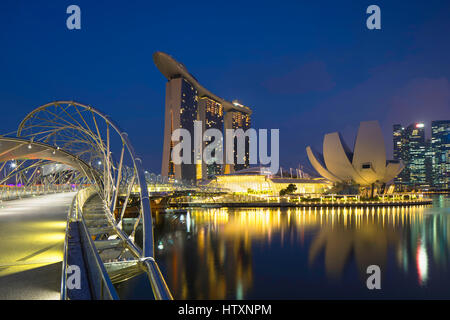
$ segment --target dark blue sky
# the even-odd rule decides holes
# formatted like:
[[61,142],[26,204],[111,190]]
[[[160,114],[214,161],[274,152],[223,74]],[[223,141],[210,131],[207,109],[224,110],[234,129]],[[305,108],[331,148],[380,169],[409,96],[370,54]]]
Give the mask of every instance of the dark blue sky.
[[[155,50],[167,52],[186,65],[189,71],[206,87],[218,95],[230,100],[237,98],[254,110],[252,121],[255,128],[280,128],[280,164],[285,167],[307,164],[305,146],[310,144],[320,149],[324,133],[340,130],[351,145],[360,120],[379,120],[384,130],[387,149],[392,149],[391,126],[396,122],[426,121],[429,130],[430,120],[450,119],[450,1],[198,1],[62,1],[46,0],[34,1],[0,0],[0,83],[1,133],[15,130],[21,119],[35,107],[57,99],[69,99],[92,105],[107,113],[123,128],[127,129],[136,150],[143,156],[146,167],[155,172],[160,172],[162,144],[165,79],[153,64],[152,55]],[[82,13],[82,29],[74,32],[66,28],[66,7],[71,4],[80,5]],[[375,3],[381,7],[382,30],[369,31],[366,27],[366,7]]]

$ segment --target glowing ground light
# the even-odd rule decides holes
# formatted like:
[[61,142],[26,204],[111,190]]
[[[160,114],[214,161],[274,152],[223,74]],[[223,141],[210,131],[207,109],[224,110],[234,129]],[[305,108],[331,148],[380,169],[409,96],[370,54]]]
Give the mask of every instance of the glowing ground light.
[[416,257],[416,263],[418,272],[418,276],[419,284],[423,286],[424,284],[425,286],[428,279],[428,258],[425,246],[422,240],[420,238],[419,240],[419,244],[417,248]]

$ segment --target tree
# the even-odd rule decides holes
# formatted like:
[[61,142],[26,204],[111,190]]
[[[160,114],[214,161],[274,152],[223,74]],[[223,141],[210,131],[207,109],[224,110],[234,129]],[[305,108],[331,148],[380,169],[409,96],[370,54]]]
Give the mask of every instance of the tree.
[[294,193],[297,189],[296,185],[294,184],[290,184],[284,189],[280,190],[280,196],[282,196]]
[[352,183],[347,183],[339,182],[335,184],[334,185],[327,193],[328,194],[351,195],[355,195],[359,194],[359,185]]

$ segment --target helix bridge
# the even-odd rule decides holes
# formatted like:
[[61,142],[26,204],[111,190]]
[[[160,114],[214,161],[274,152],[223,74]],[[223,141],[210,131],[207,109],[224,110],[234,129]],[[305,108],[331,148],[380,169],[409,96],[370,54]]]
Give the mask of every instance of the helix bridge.
[[[146,177],[141,158],[136,155],[127,133],[118,126],[111,118],[94,107],[73,101],[54,101],[34,109],[22,120],[15,132],[0,136],[0,201],[67,192],[76,192],[68,211],[67,217],[61,278],[61,299],[120,299],[115,285],[138,275],[146,274],[155,300],[173,299],[155,259],[151,209]],[[74,265],[81,269],[83,290],[72,289],[70,276]],[[131,212],[134,218],[132,228],[124,229],[124,217]]]

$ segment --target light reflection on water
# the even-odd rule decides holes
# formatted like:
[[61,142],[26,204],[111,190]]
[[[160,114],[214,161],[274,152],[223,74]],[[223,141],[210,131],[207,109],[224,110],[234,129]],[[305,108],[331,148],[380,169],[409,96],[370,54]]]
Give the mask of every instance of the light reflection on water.
[[[285,209],[194,209],[185,214],[155,214],[155,236],[156,258],[175,299],[185,299],[326,298],[450,298],[449,256],[450,236],[450,198],[438,195],[434,200],[434,206],[424,206],[385,208],[329,209],[311,208]],[[374,292],[366,288],[366,268],[372,264],[380,265],[382,273],[382,290]]]

